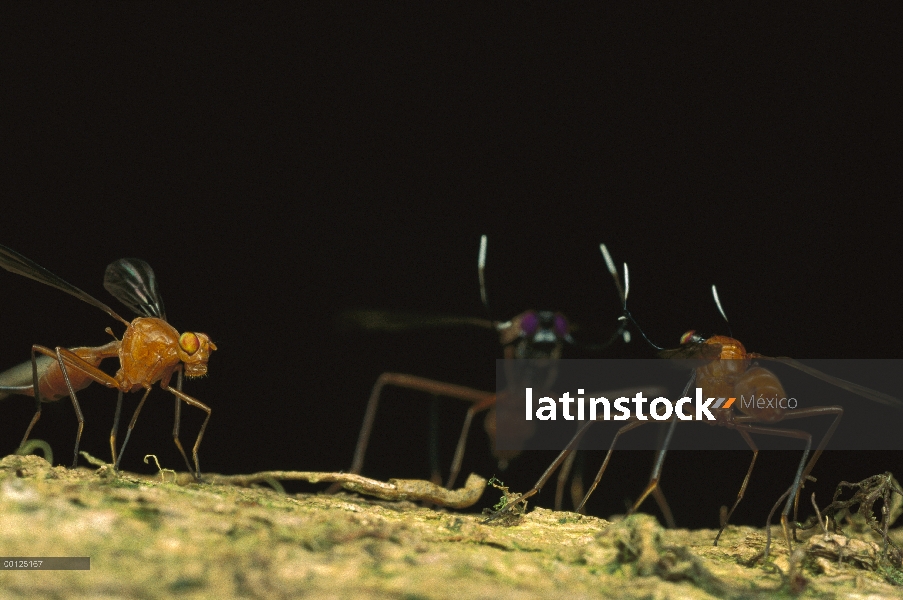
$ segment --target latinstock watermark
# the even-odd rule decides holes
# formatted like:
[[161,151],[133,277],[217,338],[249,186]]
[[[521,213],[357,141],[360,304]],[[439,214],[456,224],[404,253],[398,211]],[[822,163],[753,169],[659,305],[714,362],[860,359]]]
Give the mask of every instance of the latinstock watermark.
[[[569,421],[584,421],[588,412],[590,421],[603,420],[625,421],[633,417],[644,422],[650,418],[661,421],[669,420],[673,415],[684,421],[714,421],[718,419],[709,409],[729,409],[739,400],[739,407],[750,409],[780,408],[786,410],[796,409],[799,403],[795,398],[777,397],[768,398],[754,395],[735,397],[703,398],[703,388],[695,387],[695,399],[687,396],[681,398],[675,403],[666,397],[660,396],[650,400],[640,391],[633,398],[619,397],[612,401],[603,396],[596,398],[584,398],[585,389],[577,389],[577,397],[571,397],[568,391],[557,399],[561,406],[562,419]],[[534,412],[533,387],[527,387],[525,391],[525,419],[530,422],[534,418],[545,421],[557,419],[557,401],[548,395],[537,399],[537,407]],[[695,413],[685,414],[684,407],[691,403],[695,409]],[[576,417],[571,412],[571,406],[574,402],[578,403]],[[649,402],[648,413],[644,413],[644,404]],[[631,402],[635,406],[632,411],[628,406]],[[616,414],[612,415],[612,407],[616,410]],[[663,407],[661,413],[656,407]]]
[[[498,360],[497,365],[496,446],[504,450],[562,450],[571,442],[575,431],[593,421],[601,424],[585,430],[579,446],[585,449],[608,449],[617,434],[619,448],[657,450],[664,434],[654,423],[680,423],[669,443],[672,449],[744,450],[749,447],[743,434],[754,437],[760,449],[795,449],[810,435],[814,445],[830,434],[830,449],[859,450],[903,450],[903,436],[899,435],[903,407],[903,359],[797,361],[785,365],[778,359],[760,363],[723,359],[707,371],[700,369],[712,361],[669,359],[561,359],[556,361]],[[835,422],[842,417],[843,425],[837,429]],[[717,427],[699,427],[696,422]]]

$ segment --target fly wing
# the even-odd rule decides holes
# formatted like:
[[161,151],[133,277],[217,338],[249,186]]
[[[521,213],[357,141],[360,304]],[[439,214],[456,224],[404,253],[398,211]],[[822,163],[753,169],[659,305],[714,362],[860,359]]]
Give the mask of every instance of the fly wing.
[[903,411],[903,401],[895,397],[827,374],[823,372],[808,366],[794,359],[787,357],[768,357],[757,354],[751,354],[753,358],[776,361],[787,365],[860,396],[898,409]]
[[154,272],[148,263],[140,259],[132,258],[121,258],[107,266],[104,279],[104,286],[111,294],[137,314],[149,317],[154,317],[166,320],[164,305],[158,289]]
[[114,318],[128,325],[129,323],[106,305],[85,292],[63,280],[29,259],[4,246],[0,246],[0,266],[9,271],[53,287],[78,298],[89,304],[96,306]]
[[[619,339],[623,337],[628,325],[625,321],[605,342],[596,344],[586,343],[581,343],[577,344],[578,347],[584,350],[595,352],[605,350]],[[578,331],[579,327],[571,324],[570,331]],[[630,339],[629,337],[625,339],[625,343]]]
[[448,315],[412,313],[399,311],[360,310],[352,310],[341,313],[337,318],[338,326],[342,329],[362,329],[376,331],[401,331],[415,329],[451,327],[466,325],[495,329],[493,322],[485,319]]
[[664,350],[658,352],[658,357],[672,360],[681,361],[677,363],[684,367],[694,369],[702,366],[717,359],[721,356],[722,344],[710,344],[695,342],[691,342],[682,345],[676,349]]

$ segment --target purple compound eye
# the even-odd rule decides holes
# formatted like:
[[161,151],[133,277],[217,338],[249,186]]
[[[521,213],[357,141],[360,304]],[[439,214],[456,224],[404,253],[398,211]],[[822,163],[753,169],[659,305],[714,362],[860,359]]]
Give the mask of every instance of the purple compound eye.
[[556,313],[554,320],[554,330],[557,336],[561,338],[567,337],[569,330],[569,326],[566,318],[562,315]]
[[534,311],[526,312],[521,319],[521,330],[523,335],[532,336],[537,330],[539,324],[539,320],[537,315]]

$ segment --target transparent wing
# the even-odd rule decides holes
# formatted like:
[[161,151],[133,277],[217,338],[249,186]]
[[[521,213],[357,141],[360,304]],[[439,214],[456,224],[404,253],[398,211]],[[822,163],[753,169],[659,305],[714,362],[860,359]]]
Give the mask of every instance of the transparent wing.
[[[577,346],[584,350],[596,352],[597,351],[605,350],[618,340],[622,338],[627,328],[627,322],[625,321],[605,342],[596,344],[590,343],[578,343]],[[579,326],[572,324],[570,328],[571,332],[579,331]]]
[[903,411],[903,401],[895,397],[827,374],[814,368],[808,366],[794,359],[787,357],[769,357],[756,354],[749,355],[754,358],[779,362],[787,365],[860,396],[898,409]]
[[495,325],[491,320],[466,317],[445,315],[373,310],[352,310],[338,314],[337,323],[341,329],[362,329],[378,331],[402,331],[407,330],[467,325],[491,329],[495,329]]
[[4,246],[0,246],[0,266],[9,271],[48,285],[76,297],[89,304],[96,306],[116,319],[128,325],[129,323],[106,305],[80,289],[70,284],[29,259]]
[[117,299],[137,314],[149,317],[154,317],[166,320],[164,305],[158,289],[154,272],[148,263],[140,259],[132,258],[121,258],[107,266],[104,278],[104,287]]
[[664,350],[658,352],[658,357],[681,362],[676,363],[684,367],[694,369],[702,366],[720,357],[722,349],[722,344],[709,344],[694,342],[683,344],[676,349]]

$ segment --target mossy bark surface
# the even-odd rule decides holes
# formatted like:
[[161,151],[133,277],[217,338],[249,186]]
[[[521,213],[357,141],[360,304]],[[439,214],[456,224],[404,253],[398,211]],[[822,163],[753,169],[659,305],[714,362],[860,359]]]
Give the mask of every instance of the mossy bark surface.
[[0,597],[80,599],[117,598],[284,598],[308,596],[322,598],[705,598],[828,597],[903,598],[903,587],[892,583],[895,571],[881,570],[874,537],[828,539],[820,530],[806,532],[793,557],[780,539],[772,541],[772,556],[764,564],[756,559],[765,545],[764,530],[730,526],[717,547],[711,545],[716,531],[663,530],[653,518],[641,514],[617,523],[578,514],[536,509],[509,526],[484,525],[482,515],[426,509],[409,502],[383,502],[350,495],[284,495],[270,489],[196,483],[180,485],[151,477],[52,466],[37,456],[10,456],[0,460],[0,556],[91,556],[91,571],[0,571]]

